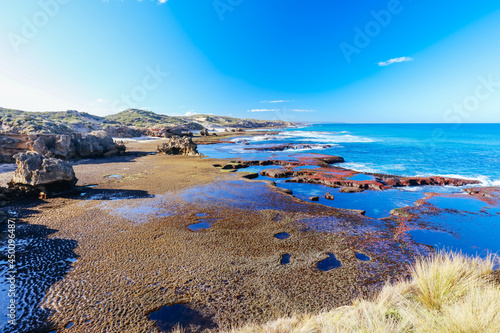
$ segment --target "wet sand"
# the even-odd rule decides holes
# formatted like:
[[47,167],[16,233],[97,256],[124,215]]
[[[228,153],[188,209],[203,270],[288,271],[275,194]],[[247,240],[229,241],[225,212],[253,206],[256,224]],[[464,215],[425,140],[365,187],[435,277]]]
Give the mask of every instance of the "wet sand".
[[[53,279],[44,284],[27,278],[25,286],[31,288],[41,284],[47,288],[38,292],[41,309],[47,310],[46,332],[56,328],[58,332],[158,332],[155,322],[148,319],[148,314],[166,305],[187,304],[222,328],[242,325],[249,322],[260,323],[292,313],[314,312],[349,304],[354,298],[368,295],[379,288],[385,281],[406,275],[406,263],[415,254],[397,239],[398,222],[393,219],[375,220],[347,211],[304,202],[279,192],[265,182],[244,180],[241,173],[229,173],[213,167],[217,160],[198,157],[167,156],[158,154],[83,161],[74,166],[79,185],[98,185],[75,195],[22,204],[13,208],[19,215],[17,220],[52,231],[43,239],[69,242],[69,251],[56,251],[46,257],[53,261],[67,260]],[[317,219],[319,223],[332,222],[339,227],[334,232],[317,232],[300,222]],[[318,270],[317,263],[329,257],[333,253],[342,266],[328,271]],[[153,152],[159,141],[127,144],[130,151]],[[210,219],[210,228],[195,232],[187,227],[204,219]],[[356,258],[355,252],[364,253],[372,259],[364,262]],[[280,265],[283,254],[291,254],[289,265]],[[274,236],[285,231],[292,237],[280,240]],[[369,228],[375,221],[385,227]],[[41,273],[40,279],[50,279]]]

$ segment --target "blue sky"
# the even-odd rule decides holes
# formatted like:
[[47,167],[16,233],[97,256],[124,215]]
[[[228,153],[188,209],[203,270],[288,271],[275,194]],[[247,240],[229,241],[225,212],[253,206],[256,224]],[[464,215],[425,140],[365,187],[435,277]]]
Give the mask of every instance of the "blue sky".
[[173,115],[205,113],[251,118],[276,119],[319,122],[500,122],[500,1],[471,2],[414,0],[361,1],[209,0],[170,0],[166,2],[143,0],[104,1],[51,0],[31,1],[3,0],[0,4],[0,106],[34,111],[74,109],[100,115],[115,113],[131,106]]

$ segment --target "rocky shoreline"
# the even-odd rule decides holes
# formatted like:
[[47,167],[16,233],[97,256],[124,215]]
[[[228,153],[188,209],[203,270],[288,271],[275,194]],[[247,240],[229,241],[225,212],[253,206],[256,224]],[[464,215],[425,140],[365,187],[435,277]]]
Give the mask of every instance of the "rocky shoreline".
[[[244,325],[249,321],[261,323],[293,313],[311,313],[348,304],[356,297],[367,297],[381,288],[387,280],[405,277],[415,256],[431,253],[433,248],[415,242],[405,235],[412,212],[397,210],[389,217],[377,220],[363,216],[360,211],[333,208],[297,199],[270,181],[252,181],[261,175],[278,181],[284,177],[311,184],[325,182],[333,187],[353,188],[382,193],[398,186],[417,186],[439,184],[472,185],[476,182],[437,177],[408,178],[389,175],[361,173],[339,167],[344,161],[343,157],[317,154],[301,154],[290,160],[221,160],[191,156],[165,155],[156,152],[165,148],[178,147],[189,155],[191,144],[222,142],[242,134],[230,132],[214,136],[160,138],[151,142],[127,142],[127,155],[83,160],[71,163],[77,183],[67,171],[63,178],[79,188],[79,192],[35,200],[23,198],[10,202],[0,210],[19,224],[45,228],[53,232],[41,239],[45,247],[19,248],[21,258],[44,256],[47,265],[63,261],[69,263],[51,276],[38,275],[37,280],[23,280],[23,286],[32,290],[43,284],[45,292],[20,301],[26,314],[39,304],[47,317],[20,324],[43,331],[64,330],[69,324],[79,331],[115,331],[154,332],[158,329],[148,315],[166,306],[182,304],[194,310],[216,327],[223,329]],[[498,188],[469,187],[465,190],[470,196],[491,200],[498,198]],[[329,258],[332,253],[342,266],[324,272],[317,265]],[[47,165],[51,165],[50,157],[29,153],[29,157]],[[34,276],[33,267],[23,261],[25,277]],[[190,226],[205,222],[206,229],[191,231]],[[265,169],[258,173],[244,171],[255,165]],[[16,171],[21,182],[30,183],[29,177]],[[373,177],[369,180],[351,180],[355,176]],[[364,262],[356,256],[361,253],[369,260]],[[285,254],[290,262],[283,265]],[[19,169],[33,170],[27,166]],[[277,238],[284,233],[287,238]]]

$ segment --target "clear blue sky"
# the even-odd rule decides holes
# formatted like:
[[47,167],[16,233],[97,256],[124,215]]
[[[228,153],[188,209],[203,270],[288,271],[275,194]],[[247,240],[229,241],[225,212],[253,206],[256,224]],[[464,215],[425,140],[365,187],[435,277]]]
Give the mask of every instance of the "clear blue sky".
[[246,117],[322,122],[500,122],[500,2],[496,0],[483,1],[419,0],[384,1],[206,0],[170,0],[166,1],[110,0],[49,0],[33,1],[1,0],[0,5],[0,106],[28,110],[59,110],[74,109],[100,115],[114,113],[129,107],[141,108],[167,114],[208,113]]

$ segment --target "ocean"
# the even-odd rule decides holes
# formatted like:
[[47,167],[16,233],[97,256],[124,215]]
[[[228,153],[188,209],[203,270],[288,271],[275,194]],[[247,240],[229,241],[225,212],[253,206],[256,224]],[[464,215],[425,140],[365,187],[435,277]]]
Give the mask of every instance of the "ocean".
[[[222,144],[211,146],[200,146],[200,152],[212,157],[254,159],[265,158],[273,155],[277,158],[302,151],[342,156],[347,161],[341,166],[363,172],[391,174],[405,176],[445,176],[480,180],[484,185],[500,186],[500,124],[314,124],[306,127],[284,129],[277,135],[270,135],[233,139],[237,144]],[[275,152],[257,152],[244,149],[254,146],[283,144],[285,143],[312,145],[312,149]],[[324,148],[325,145],[332,145],[328,148]]]
[[[302,153],[316,153],[342,156],[346,162],[335,165],[367,173],[380,173],[404,176],[443,176],[479,180],[482,186],[500,186],[500,124],[314,124],[298,128],[287,128],[257,136],[244,136],[232,139],[233,143],[199,146],[199,151],[208,157],[252,160],[275,159],[293,159]],[[292,190],[295,197],[308,202],[311,196],[319,196],[319,204],[336,208],[364,210],[367,217],[375,220],[391,218],[391,210],[403,207],[415,215],[410,221],[403,222],[405,232],[401,235],[402,239],[432,246],[437,249],[460,251],[467,254],[484,256],[491,252],[500,253],[500,202],[479,200],[462,192],[467,186],[418,186],[398,188],[382,191],[369,190],[359,193],[341,193],[338,188],[332,188],[322,185],[289,182],[285,179],[273,179],[259,175],[258,180],[274,180],[278,187]],[[291,144],[295,149],[286,149],[282,151],[260,151],[248,148],[269,147],[281,144]],[[254,166],[241,171],[258,172],[274,166]],[[428,193],[437,193],[436,197],[426,199],[426,205],[417,205],[416,202],[427,197]],[[328,192],[334,196],[335,200],[327,200],[324,195]],[[320,230],[329,230],[327,222]]]

